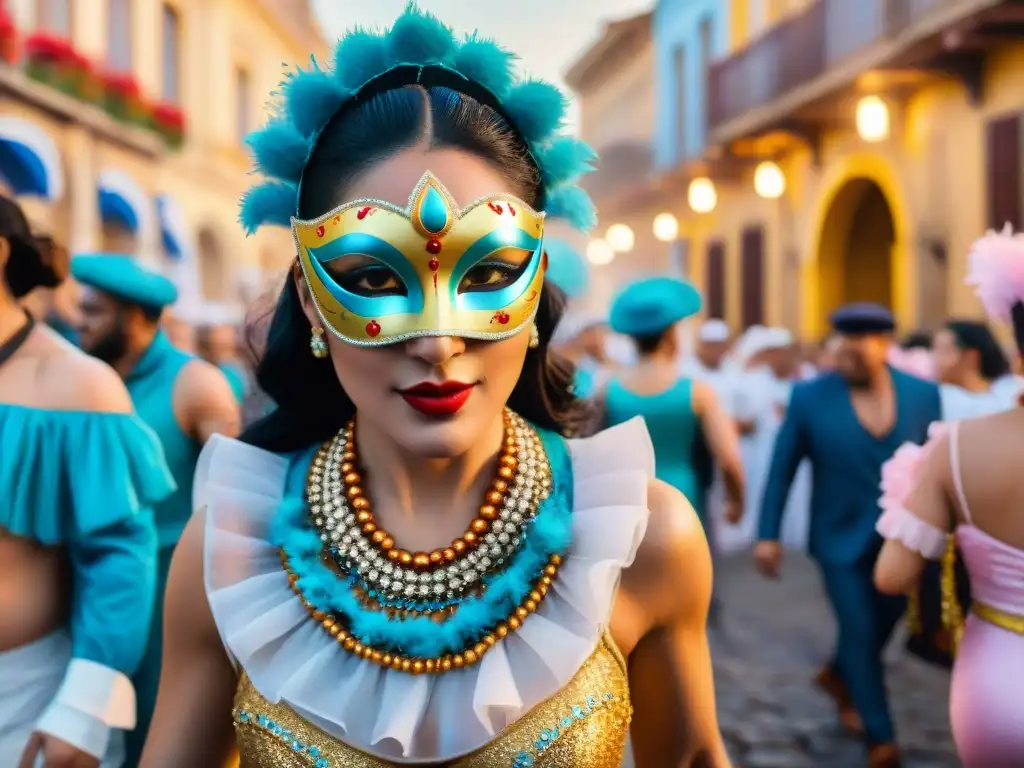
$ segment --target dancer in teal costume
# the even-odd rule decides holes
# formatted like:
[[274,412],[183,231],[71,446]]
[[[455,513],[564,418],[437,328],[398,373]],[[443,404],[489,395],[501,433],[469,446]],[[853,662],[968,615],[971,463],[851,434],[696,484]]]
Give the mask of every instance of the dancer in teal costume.
[[83,348],[114,366],[123,377],[139,417],[157,432],[178,490],[155,507],[155,517],[159,543],[157,578],[157,608],[145,657],[135,679],[139,700],[139,726],[128,738],[128,764],[139,759],[158,690],[161,665],[163,629],[163,596],[174,548],[192,512],[192,488],[196,462],[203,444],[214,433],[236,435],[240,420],[238,404],[226,380],[216,367],[174,347],[158,325],[162,311],[177,299],[177,291],[169,280],[140,266],[134,259],[119,255],[100,254],[76,256],[72,261],[72,274],[83,287],[82,303],[83,325],[81,336]]
[[[154,601],[156,538],[150,506],[175,490],[156,436],[132,413],[129,396],[113,371],[70,346],[49,329],[26,316],[16,301],[35,286],[50,284],[21,212],[11,201],[0,199],[0,394],[0,485],[5,499],[0,508],[0,550],[7,566],[0,577],[0,740],[0,765],[35,764],[35,755],[48,764],[71,764],[94,757],[104,768],[119,766],[123,758],[123,730],[133,728],[136,718],[134,690],[129,680],[140,664],[149,633]],[[70,599],[66,601],[61,586],[66,571],[70,574]]]
[[695,463],[696,445],[702,430],[716,462],[722,469],[730,504],[729,519],[736,519],[743,507],[743,475],[735,430],[712,389],[687,377],[678,377],[676,327],[679,322],[696,314],[701,308],[701,296],[689,283],[669,277],[656,277],[631,283],[618,294],[612,305],[610,324],[613,331],[632,337],[640,353],[640,361],[633,369],[614,378],[606,385],[602,397],[606,423],[613,426],[640,415],[645,419],[655,447],[657,477],[678,489],[689,499],[707,530],[703,483]]

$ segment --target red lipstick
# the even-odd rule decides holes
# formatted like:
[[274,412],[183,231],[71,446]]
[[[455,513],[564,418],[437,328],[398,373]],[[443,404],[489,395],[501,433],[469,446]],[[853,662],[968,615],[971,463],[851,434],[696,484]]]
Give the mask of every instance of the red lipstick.
[[448,381],[441,383],[423,382],[412,387],[398,391],[409,406],[424,415],[436,417],[453,415],[463,407],[471,395],[475,385],[456,381]]

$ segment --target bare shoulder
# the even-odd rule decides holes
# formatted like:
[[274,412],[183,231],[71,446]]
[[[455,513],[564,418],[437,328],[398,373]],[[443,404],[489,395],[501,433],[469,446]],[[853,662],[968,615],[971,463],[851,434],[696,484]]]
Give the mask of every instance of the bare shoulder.
[[705,381],[693,380],[691,390],[691,401],[693,409],[698,413],[703,412],[717,403],[717,397],[712,386]]
[[132,413],[133,405],[129,394],[119,375],[108,365],[92,357],[61,339],[47,337],[40,343],[41,361],[39,372],[40,387],[44,389],[48,406],[55,409],[116,413]]
[[658,580],[665,586],[672,585],[675,596],[685,595],[696,597],[699,601],[704,600],[709,592],[712,577],[710,552],[702,524],[692,505],[683,493],[663,481],[652,479],[648,486],[648,505],[650,516],[646,534],[637,555],[637,565],[645,572],[658,574]]
[[201,358],[194,358],[185,364],[178,376],[175,386],[183,394],[189,395],[207,393],[212,387],[215,391],[221,388],[226,388],[230,393],[230,385],[224,373],[214,365]]

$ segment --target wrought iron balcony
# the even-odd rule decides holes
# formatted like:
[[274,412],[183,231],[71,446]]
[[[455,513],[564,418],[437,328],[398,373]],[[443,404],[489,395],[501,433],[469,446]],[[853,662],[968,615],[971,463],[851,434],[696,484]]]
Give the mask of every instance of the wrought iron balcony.
[[1003,5],[999,0],[817,0],[804,11],[776,25],[739,52],[714,64],[709,71],[709,130],[713,144],[735,138],[788,115],[796,109],[844,85],[862,71],[886,64],[893,56],[967,18]]

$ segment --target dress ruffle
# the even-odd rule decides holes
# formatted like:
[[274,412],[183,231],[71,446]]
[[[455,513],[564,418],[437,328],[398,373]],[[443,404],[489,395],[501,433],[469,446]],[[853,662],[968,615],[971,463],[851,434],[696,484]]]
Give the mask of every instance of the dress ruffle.
[[12,405],[0,405],[0,444],[5,454],[0,465],[0,484],[5,496],[0,512],[0,527],[16,536],[29,538],[48,546],[69,542],[124,520],[167,497],[176,487],[166,465],[162,448],[156,435],[134,415],[78,411],[52,411]]
[[934,447],[937,440],[949,430],[949,424],[935,422],[929,429],[929,441],[923,446],[910,443],[904,443],[882,467],[881,497],[879,503],[884,512],[876,523],[876,530],[885,539],[898,541],[908,548],[930,559],[938,558],[945,551],[948,534],[913,514],[904,505],[917,484],[923,462]]
[[285,702],[301,716],[343,742],[384,759],[413,763],[446,761],[479,749],[512,723],[567,684],[596,647],[609,621],[621,571],[631,564],[648,525],[647,487],[654,470],[653,450],[643,422],[638,418],[586,439],[569,441],[574,477],[573,544],[553,588],[536,613],[498,644],[476,666],[435,676],[415,676],[381,668],[347,653],[312,620],[290,587],[276,548],[270,542],[270,525],[282,501],[290,459],[219,436],[208,443],[200,459],[195,484],[195,505],[206,507],[205,583],[210,605],[226,649],[264,697],[273,702]]

